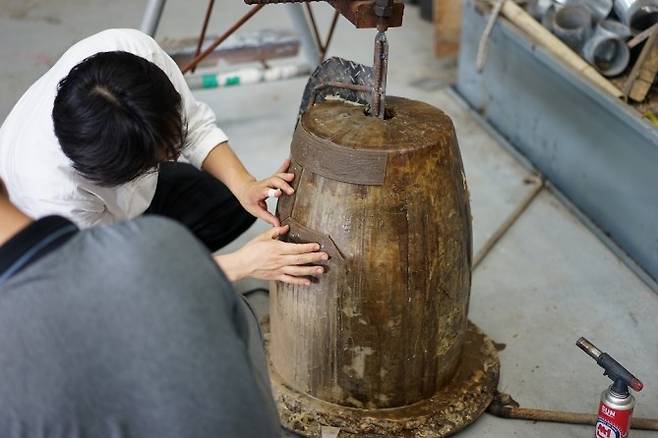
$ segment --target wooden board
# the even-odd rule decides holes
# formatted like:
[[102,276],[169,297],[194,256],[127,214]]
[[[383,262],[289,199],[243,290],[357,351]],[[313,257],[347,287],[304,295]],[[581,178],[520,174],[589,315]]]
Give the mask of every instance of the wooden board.
[[634,101],[639,102],[644,101],[651,87],[658,72],[658,27],[655,27],[646,42],[638,59],[629,76],[628,81],[623,91],[628,93],[628,97]]
[[456,57],[459,51],[459,43],[461,31],[462,11],[462,0],[434,0],[434,41],[435,55],[438,57]]

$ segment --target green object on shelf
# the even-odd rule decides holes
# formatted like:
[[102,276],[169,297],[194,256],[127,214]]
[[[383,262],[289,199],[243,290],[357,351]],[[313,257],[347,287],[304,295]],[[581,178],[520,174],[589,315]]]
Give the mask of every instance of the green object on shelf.
[[206,89],[207,88],[217,88],[219,85],[216,74],[207,74],[202,76],[201,81],[202,79],[202,88]]
[[240,84],[240,77],[238,76],[231,76],[233,77],[228,77],[225,82],[226,87],[227,86],[231,86],[238,85]]

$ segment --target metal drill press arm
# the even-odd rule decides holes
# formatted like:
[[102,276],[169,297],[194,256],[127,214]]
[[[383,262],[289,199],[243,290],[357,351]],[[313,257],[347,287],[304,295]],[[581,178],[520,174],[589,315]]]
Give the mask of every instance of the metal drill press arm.
[[[325,0],[332,6],[343,16],[357,28],[373,28],[377,27],[380,20],[374,9],[377,0]],[[391,11],[389,16],[385,20],[386,27],[401,27],[404,9],[404,4],[402,0],[391,0]],[[305,3],[321,1],[322,0],[245,0],[246,4],[253,5],[290,3]]]
[[[375,38],[372,74],[368,74],[373,80],[363,81],[340,81],[339,76],[353,76],[355,71],[353,68],[343,73],[336,72],[335,69],[328,69],[346,61],[342,60],[338,63],[322,63],[310,79],[305,91],[300,110],[300,116],[315,99],[318,85],[329,89],[340,90],[339,95],[347,93],[351,95],[362,90],[353,87],[370,86],[371,93],[369,114],[381,119],[385,119],[385,102],[388,59],[388,43],[385,33],[388,27],[401,26],[403,6],[400,0],[329,0],[330,4],[357,27],[376,27],[378,32]],[[247,4],[298,3],[318,0],[244,0]],[[351,67],[358,66],[358,70],[365,72],[367,68],[352,62]],[[328,77],[327,73],[336,73],[334,78]],[[318,82],[318,76],[326,77],[322,82]],[[334,87],[329,87],[327,83],[333,83]]]

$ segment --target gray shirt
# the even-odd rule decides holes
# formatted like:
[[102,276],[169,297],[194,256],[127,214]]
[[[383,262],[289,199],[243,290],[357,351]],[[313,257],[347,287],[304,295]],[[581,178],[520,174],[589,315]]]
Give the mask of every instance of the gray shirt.
[[273,437],[279,434],[278,418],[271,394],[258,330],[252,315],[202,245],[182,227],[165,219],[150,217],[79,232],[62,246],[16,274],[0,287],[0,436],[4,438],[84,437],[97,438]]

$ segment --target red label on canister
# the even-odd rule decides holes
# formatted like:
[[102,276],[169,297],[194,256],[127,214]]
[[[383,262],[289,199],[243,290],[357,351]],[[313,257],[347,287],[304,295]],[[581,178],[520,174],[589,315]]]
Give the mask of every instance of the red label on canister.
[[628,434],[632,409],[624,410],[616,410],[601,402],[599,408],[597,422],[595,428],[594,438],[626,438]]

